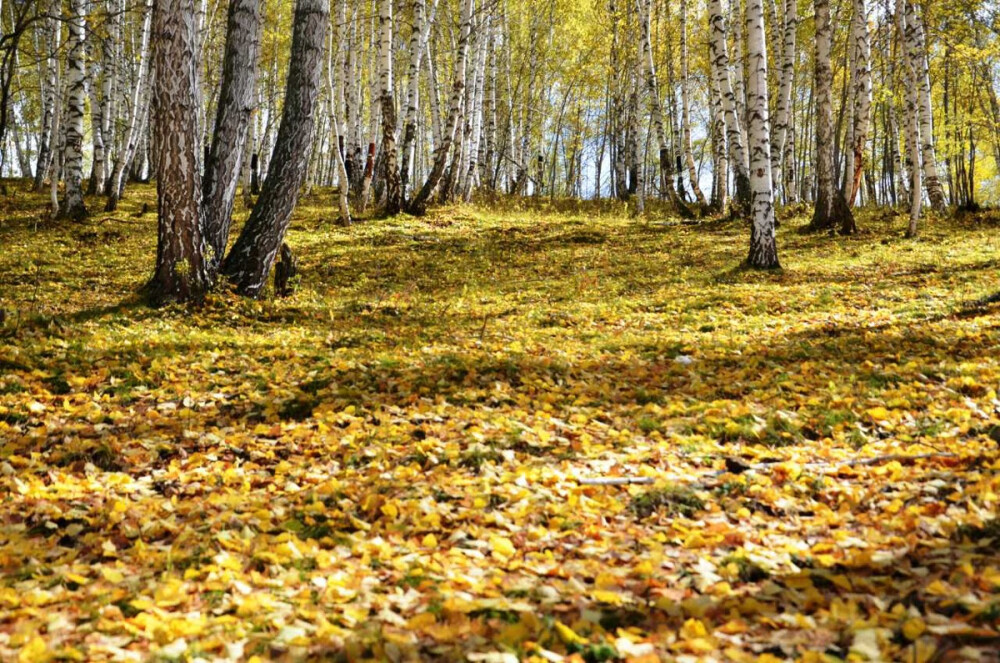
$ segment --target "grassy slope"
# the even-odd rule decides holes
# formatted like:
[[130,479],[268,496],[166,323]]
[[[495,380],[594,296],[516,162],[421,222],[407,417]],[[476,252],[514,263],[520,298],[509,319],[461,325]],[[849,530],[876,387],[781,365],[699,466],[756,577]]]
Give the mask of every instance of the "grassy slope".
[[[217,294],[199,310],[143,308],[133,295],[153,268],[156,219],[135,213],[154,193],[141,187],[112,218],[99,212],[84,226],[35,224],[42,201],[19,193],[0,202],[0,307],[8,312],[0,343],[0,658],[77,652],[90,661],[135,652],[299,658],[342,651],[350,658],[459,659],[469,652],[575,651],[590,657],[640,655],[647,640],[665,658],[725,651],[732,661],[880,647],[889,661],[970,645],[987,652],[999,612],[1000,564],[988,538],[997,527],[997,388],[1000,309],[966,309],[967,302],[999,290],[994,227],[985,221],[933,222],[919,241],[904,241],[891,219],[862,217],[866,234],[846,240],[796,235],[791,220],[778,233],[784,272],[762,274],[739,271],[748,238],[740,225],[679,226],[577,212],[442,210],[420,220],[403,218],[340,229],[329,224],[331,199],[305,199],[289,235],[304,274],[298,294],[277,302],[248,302]],[[842,459],[944,451],[958,455],[845,467]],[[652,476],[654,486],[580,486],[575,477]],[[720,474],[726,456],[770,464],[745,474]]]

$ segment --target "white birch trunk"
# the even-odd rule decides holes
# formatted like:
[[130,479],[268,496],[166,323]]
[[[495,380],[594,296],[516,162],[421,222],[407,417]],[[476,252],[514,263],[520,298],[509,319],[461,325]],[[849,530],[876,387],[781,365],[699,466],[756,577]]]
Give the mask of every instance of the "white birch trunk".
[[[918,230],[918,223],[921,213],[923,188],[921,172],[921,149],[919,113],[919,96],[916,67],[912,57],[904,56],[904,79],[907,127],[906,137],[907,155],[911,180],[909,184],[910,199],[910,214],[907,237],[916,237]],[[908,53],[908,30],[905,6],[907,0],[895,0],[895,19],[900,41]]]
[[928,61],[922,21],[916,10],[916,4],[909,0],[905,2],[906,34],[906,43],[908,58],[913,68],[918,94],[918,107],[920,131],[923,180],[932,209],[940,211],[945,209],[946,203],[942,185],[938,173],[934,142],[931,96]]
[[854,0],[854,16],[852,22],[853,65],[852,82],[852,100],[853,123],[851,127],[851,140],[848,145],[845,173],[845,194],[850,207],[855,204],[864,168],[864,158],[870,122],[872,94],[872,86],[870,64],[870,39],[868,29],[868,13],[865,0]]
[[674,188],[670,148],[666,135],[662,108],[652,52],[648,0],[635,0],[640,20],[640,66],[651,111],[653,128],[657,139],[660,170],[663,183],[670,202],[687,216],[691,216],[690,211],[686,209]]
[[784,190],[784,200],[788,203],[794,202],[797,197],[794,182],[794,168],[791,151],[787,148],[789,144],[789,124],[791,113],[791,97],[794,78],[794,67],[796,56],[796,35],[798,23],[797,12],[797,0],[785,0],[785,8],[783,28],[782,62],[778,97],[776,103],[775,120],[772,135],[772,174],[775,191]]
[[709,0],[710,58],[726,119],[726,129],[730,158],[734,169],[736,182],[736,203],[741,214],[749,214],[751,199],[748,155],[744,146],[743,135],[737,109],[736,99],[730,80],[730,66],[726,41],[725,22],[722,11],[721,0]]
[[143,7],[144,16],[140,46],[140,58],[138,74],[132,93],[127,133],[123,148],[116,157],[114,170],[110,179],[107,204],[104,210],[110,212],[115,210],[119,199],[123,192],[125,172],[137,150],[143,122],[143,116],[147,111],[143,102],[148,82],[150,33],[153,10],[153,0],[144,0]]
[[816,29],[815,70],[816,124],[816,163],[817,197],[810,229],[818,231],[833,230],[838,224],[841,234],[852,234],[856,229],[851,211],[845,201],[840,188],[836,186],[836,175],[834,171],[834,127],[832,105],[832,74],[831,57],[832,29],[829,0],[814,0]]
[[475,85],[472,96],[472,104],[470,116],[470,129],[467,150],[467,164],[465,164],[464,187],[462,193],[463,199],[467,202],[471,200],[472,192],[479,184],[478,178],[479,174],[478,166],[483,119],[483,102],[485,86],[485,72],[488,37],[490,29],[490,16],[484,16],[482,24],[483,28],[477,47],[477,53],[474,77]]
[[425,210],[427,201],[443,176],[448,155],[451,150],[460,117],[466,74],[466,63],[474,0],[462,0],[461,6],[460,33],[455,65],[453,87],[447,123],[442,133],[440,142],[436,144],[432,168],[424,184],[409,206],[410,213],[422,214]]
[[700,187],[691,144],[690,111],[690,77],[688,55],[687,20],[687,0],[681,0],[680,9],[680,23],[681,91],[681,126],[684,157],[688,173],[689,180],[697,201],[702,206],[706,205],[706,199]]
[[[328,77],[327,82],[330,97],[332,101],[329,110],[329,117],[334,143],[332,147],[337,174],[338,197],[340,214],[339,221],[341,225],[351,225],[351,218],[349,200],[350,183],[340,142],[341,132],[340,116],[343,106],[343,99],[344,95],[342,78],[346,72],[345,68],[335,66],[339,59],[334,55],[344,44],[343,37],[344,33],[343,20],[346,15],[344,11],[346,1],[342,2],[338,1],[338,15],[337,25],[335,29],[340,45],[335,45],[331,34],[327,72]],[[340,71],[339,75],[335,77],[335,71]]]
[[438,0],[433,0],[425,18],[425,0],[413,0],[413,27],[410,43],[410,59],[408,71],[406,111],[404,122],[402,148],[402,161],[400,170],[402,191],[404,198],[408,196],[408,191],[413,174],[416,140],[416,127],[419,109],[419,85],[422,60],[434,21]]
[[[46,54],[44,72],[44,77],[40,76],[42,100],[42,130],[35,173],[34,190],[40,192],[45,178],[51,171],[58,140],[58,130],[55,125],[58,114],[59,80],[59,66],[58,59],[60,35],[59,22],[56,16],[51,14],[41,21],[42,47]],[[46,8],[46,12],[54,12],[56,5],[53,0]]]
[[396,123],[397,114],[395,104],[393,70],[393,0],[380,0],[379,24],[380,28],[380,44],[379,48],[380,60],[381,102],[383,129],[382,156],[384,162],[386,198],[385,214],[390,215],[398,214],[402,207],[402,195],[396,141]]
[[762,0],[747,0],[746,13],[747,54],[748,58],[748,140],[750,167],[750,181],[752,193],[752,219],[751,236],[748,265],[758,268],[779,268],[776,242],[770,150],[771,146],[767,82],[767,53]]

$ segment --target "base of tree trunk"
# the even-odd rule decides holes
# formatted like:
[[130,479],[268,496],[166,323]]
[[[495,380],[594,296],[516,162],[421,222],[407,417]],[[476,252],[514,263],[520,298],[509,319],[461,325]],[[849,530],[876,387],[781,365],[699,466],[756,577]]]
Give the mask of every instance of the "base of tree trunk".
[[80,222],[87,218],[88,212],[85,205],[84,206],[82,203],[71,207],[65,204],[61,206],[60,211],[57,218],[61,220],[68,220],[76,222]]
[[803,227],[803,232],[823,232],[838,233],[845,236],[855,234],[858,230],[854,216],[842,193],[838,190],[834,192],[832,199],[828,205],[821,195],[817,200],[812,219],[809,225]]
[[752,192],[749,177],[745,174],[737,171],[735,175],[735,194],[732,201],[735,214],[742,218],[750,218],[752,205]]
[[112,212],[116,211],[119,200],[119,195],[113,193],[108,196],[104,209],[105,212]]

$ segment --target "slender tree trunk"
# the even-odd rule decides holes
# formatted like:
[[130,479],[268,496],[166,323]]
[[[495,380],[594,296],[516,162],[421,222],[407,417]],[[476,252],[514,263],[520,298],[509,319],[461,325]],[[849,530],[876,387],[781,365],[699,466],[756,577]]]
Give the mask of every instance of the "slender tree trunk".
[[428,200],[444,174],[447,159],[453,143],[460,116],[466,75],[466,62],[474,0],[462,0],[460,33],[454,73],[454,78],[448,118],[440,141],[435,148],[432,168],[419,192],[410,203],[408,211],[413,214],[424,214]]
[[254,102],[261,27],[260,0],[233,0],[229,7],[222,78],[215,124],[215,129],[204,170],[202,208],[204,231],[210,249],[209,262],[213,279],[221,264],[229,237],[232,214]]
[[104,210],[110,212],[116,210],[118,201],[124,190],[125,174],[135,155],[141,135],[144,113],[148,112],[148,108],[144,108],[143,100],[148,77],[150,29],[153,5],[153,0],[144,0],[143,5],[144,18],[140,45],[140,59],[137,79],[133,88],[126,139],[122,150],[116,155],[115,166],[110,179],[107,203]]
[[663,114],[653,57],[651,43],[649,15],[649,0],[635,0],[640,20],[640,54],[641,74],[645,84],[645,91],[651,111],[653,128],[657,137],[660,171],[668,198],[681,214],[689,218],[694,216],[677,194],[673,180],[673,165],[665,129]]
[[834,125],[832,107],[832,77],[831,54],[832,31],[829,0],[814,0],[816,23],[815,78],[816,102],[816,160],[817,194],[813,218],[808,229],[815,231],[830,230],[838,226],[841,234],[850,234],[856,231],[853,215],[835,181],[834,162]]
[[41,191],[45,179],[52,169],[53,157],[58,140],[58,130],[57,125],[59,90],[59,65],[60,23],[56,13],[58,5],[54,0],[50,0],[43,11],[48,12],[48,17],[41,21],[42,41],[45,54],[45,75],[42,79],[42,130],[37,163],[35,171],[34,191]]
[[906,236],[914,238],[917,234],[922,202],[921,148],[919,114],[919,96],[916,65],[913,58],[905,55],[909,50],[906,45],[909,40],[909,33],[905,8],[906,0],[895,0],[895,18],[900,41],[904,46],[904,72],[907,124],[906,142],[910,177],[910,217]]
[[713,208],[720,212],[724,211],[728,203],[728,184],[729,166],[726,142],[726,119],[717,79],[710,75],[708,85],[709,89],[711,112],[711,124],[713,155]]
[[94,54],[100,53],[100,76],[98,77],[95,66],[92,74],[91,97],[92,130],[93,138],[93,157],[91,173],[88,185],[88,193],[92,195],[104,195],[106,187],[106,159],[111,146],[111,133],[113,98],[115,93],[118,64],[115,51],[121,38],[120,31],[121,17],[113,0],[103,0],[103,21],[106,33],[100,44],[90,43]]
[[236,286],[239,293],[253,297],[261,296],[268,274],[281,246],[308,167],[312,133],[323,68],[325,35],[330,19],[330,0],[296,0],[291,53],[283,112],[272,159],[258,200],[246,224],[223,265],[223,271]]
[[[338,142],[332,146],[334,157],[334,161],[337,171],[340,224],[346,226],[351,224],[351,218],[349,200],[350,182],[343,153],[344,145],[342,129],[340,123],[341,102],[344,96],[343,85],[343,80],[335,80],[335,70],[339,70],[339,75],[342,79],[347,70],[333,66],[337,60],[335,53],[339,50],[331,34],[327,72],[328,80],[329,96],[332,101],[329,116],[334,139]],[[340,47],[346,46],[343,42],[344,29],[343,18],[347,14],[344,10],[347,0],[334,0],[340,3],[338,7],[338,24],[335,31],[341,42]]]
[[783,41],[780,80],[772,137],[772,174],[775,191],[784,188],[784,200],[790,204],[795,198],[793,153],[787,149],[791,114],[794,68],[796,56],[796,34],[798,25],[797,10],[797,0],[785,0],[785,9],[783,27]]
[[385,176],[386,194],[385,215],[397,215],[402,210],[402,193],[396,141],[397,117],[394,90],[393,67],[393,0],[380,0],[380,45],[379,49],[381,65],[381,104],[383,128],[382,154],[385,160]]
[[709,0],[710,59],[726,118],[726,128],[730,157],[735,173],[735,201],[739,215],[748,216],[751,210],[751,196],[748,154],[744,146],[743,134],[735,97],[730,80],[730,68],[726,38],[725,22],[722,11],[721,0]]
[[757,268],[779,268],[775,231],[775,220],[771,174],[771,145],[768,109],[767,72],[767,53],[762,0],[747,0],[746,30],[749,72],[748,89],[748,126],[752,199],[752,218],[750,248],[747,262],[749,266]]
[[946,206],[943,190],[938,173],[934,142],[930,83],[926,47],[922,19],[917,13],[916,6],[912,0],[907,0],[905,4],[906,30],[906,45],[908,56],[913,68],[918,92],[918,111],[919,115],[923,180],[932,209],[942,211]]
[[85,40],[86,0],[71,0],[68,21],[68,52],[67,56],[65,129],[64,164],[65,196],[61,211],[61,216],[76,220],[82,220],[87,214],[83,196],[83,159],[84,119],[86,99]]
[[865,165],[864,158],[868,137],[871,111],[872,89],[870,62],[870,39],[868,29],[868,11],[864,0],[854,0],[854,16],[852,24],[853,58],[854,62],[852,78],[853,94],[853,111],[852,144],[848,146],[850,153],[850,166],[845,177],[846,182],[845,191],[848,205],[853,207],[857,198]]
[[422,60],[433,24],[438,0],[431,0],[431,6],[425,19],[425,0],[413,0],[413,27],[410,43],[410,59],[408,73],[406,111],[404,122],[402,146],[402,160],[400,170],[402,194],[406,198],[411,180],[415,151],[417,122],[419,107],[419,85]]
[[200,298],[210,285],[209,269],[204,256],[205,242],[201,232],[200,211],[199,142],[197,128],[198,70],[195,56],[197,39],[194,0],[157,0],[154,11],[156,79],[153,96],[156,115],[154,129],[159,220],[156,269],[149,286],[155,302],[184,301]]
[[690,110],[690,78],[688,57],[687,18],[687,0],[681,0],[680,9],[680,24],[681,92],[681,126],[684,157],[692,190],[699,205],[704,207],[707,203],[698,181],[698,176],[693,155],[691,143]]

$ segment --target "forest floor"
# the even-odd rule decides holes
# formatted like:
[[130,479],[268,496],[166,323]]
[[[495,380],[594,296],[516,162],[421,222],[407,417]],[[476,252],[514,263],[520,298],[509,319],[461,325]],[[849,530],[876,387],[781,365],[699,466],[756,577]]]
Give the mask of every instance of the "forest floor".
[[[863,234],[848,239],[797,234],[805,219],[786,216],[778,237],[783,271],[742,271],[749,231],[740,223],[637,221],[607,207],[568,205],[564,210],[445,208],[428,215],[334,227],[331,196],[305,198],[289,235],[303,274],[298,292],[289,298],[257,302],[215,293],[200,308],[145,308],[136,293],[152,270],[156,234],[152,187],[137,187],[114,216],[96,212],[82,225],[45,221],[44,199],[16,191],[0,199],[0,614],[0,660],[262,660],[677,661],[996,661],[1000,643],[1000,306],[974,303],[1000,289],[1000,216],[927,220],[920,240],[902,239],[903,217],[862,214]],[[590,480],[622,477],[649,483],[593,486]]]

